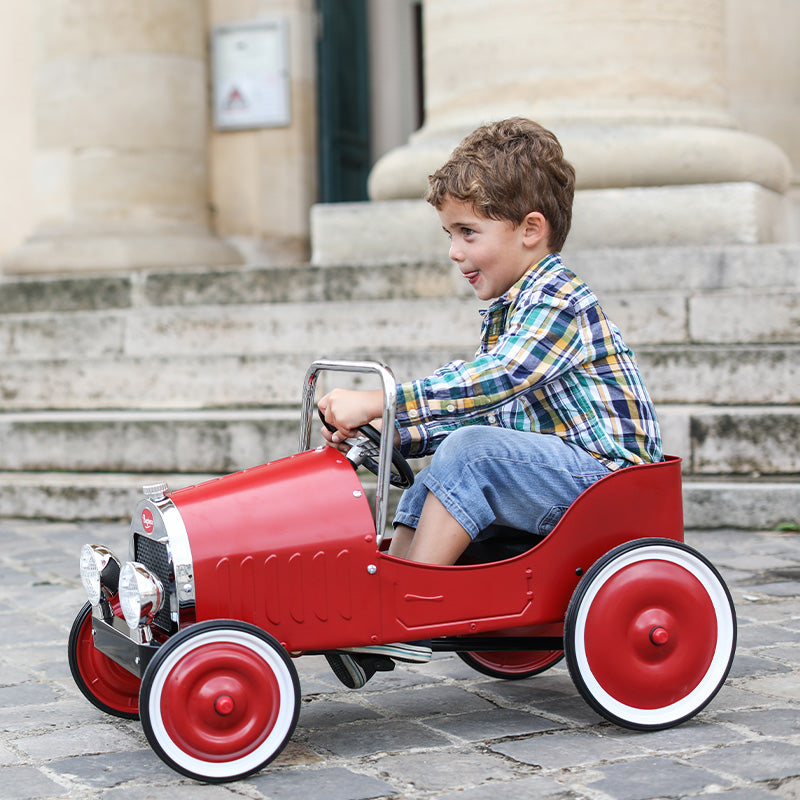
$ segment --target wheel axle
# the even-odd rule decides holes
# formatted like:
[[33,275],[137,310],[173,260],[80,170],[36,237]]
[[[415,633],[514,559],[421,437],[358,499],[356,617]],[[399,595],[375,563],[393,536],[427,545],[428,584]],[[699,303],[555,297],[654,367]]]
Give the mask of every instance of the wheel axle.
[[653,644],[657,646],[663,646],[667,644],[669,640],[669,633],[666,628],[659,626],[654,626],[650,632],[650,639]]

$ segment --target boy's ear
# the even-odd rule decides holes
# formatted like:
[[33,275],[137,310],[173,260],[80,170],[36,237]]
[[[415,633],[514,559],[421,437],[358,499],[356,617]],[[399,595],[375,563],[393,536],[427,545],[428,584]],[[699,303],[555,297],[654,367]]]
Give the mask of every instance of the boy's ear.
[[522,223],[523,229],[523,235],[525,242],[528,246],[536,246],[543,241],[548,242],[550,231],[550,227],[549,223],[542,213],[537,211],[532,211],[527,214]]

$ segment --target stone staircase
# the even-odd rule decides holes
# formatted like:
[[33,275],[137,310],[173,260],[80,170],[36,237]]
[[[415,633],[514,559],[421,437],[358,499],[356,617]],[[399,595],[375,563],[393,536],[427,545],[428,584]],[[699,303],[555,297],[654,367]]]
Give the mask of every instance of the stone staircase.
[[[0,282],[0,516],[66,519],[128,518],[143,483],[164,479],[174,488],[293,453],[299,437],[299,403],[304,373],[314,358],[370,358],[389,364],[400,380],[424,374],[450,358],[471,356],[478,338],[478,303],[449,263],[166,271],[74,277],[3,278]],[[636,352],[661,418],[666,450],[684,458],[686,527],[772,528],[800,523],[800,245],[576,251],[567,255],[567,263],[589,282]],[[338,383],[355,385],[371,379],[343,374]]]

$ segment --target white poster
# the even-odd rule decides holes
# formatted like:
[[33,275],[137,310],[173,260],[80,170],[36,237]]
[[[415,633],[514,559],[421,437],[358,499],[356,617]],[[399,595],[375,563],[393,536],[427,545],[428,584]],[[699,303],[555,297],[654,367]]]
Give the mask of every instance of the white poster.
[[217,130],[229,130],[287,126],[290,122],[289,80],[286,21],[281,19],[216,26],[212,35],[214,125]]

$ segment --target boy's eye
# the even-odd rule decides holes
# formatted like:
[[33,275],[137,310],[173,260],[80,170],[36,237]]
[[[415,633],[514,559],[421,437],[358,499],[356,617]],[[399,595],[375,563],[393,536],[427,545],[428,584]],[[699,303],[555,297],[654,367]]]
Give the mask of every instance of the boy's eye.
[[472,229],[467,227],[462,227],[461,231],[464,236],[469,236],[474,234],[476,232]]

